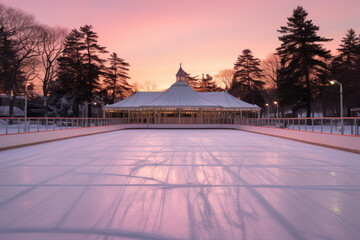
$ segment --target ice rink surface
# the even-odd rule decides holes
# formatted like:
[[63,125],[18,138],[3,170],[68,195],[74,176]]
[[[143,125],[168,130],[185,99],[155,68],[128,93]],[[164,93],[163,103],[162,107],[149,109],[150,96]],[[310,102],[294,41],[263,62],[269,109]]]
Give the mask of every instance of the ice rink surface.
[[38,239],[223,239],[360,239],[360,155],[278,138],[233,130],[125,130],[47,143],[0,152],[0,239]]

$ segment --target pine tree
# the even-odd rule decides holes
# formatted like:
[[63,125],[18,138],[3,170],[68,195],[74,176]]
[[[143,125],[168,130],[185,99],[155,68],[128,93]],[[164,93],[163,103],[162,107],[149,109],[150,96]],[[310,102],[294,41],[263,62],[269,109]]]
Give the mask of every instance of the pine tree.
[[17,53],[16,46],[16,42],[11,39],[11,34],[2,27],[0,29],[0,78],[1,88],[3,93],[7,94],[10,101],[9,108],[9,116],[12,117],[14,116],[14,108],[16,97],[20,92],[19,90],[23,84],[22,77],[21,78],[22,73],[18,67],[18,61],[19,57]]
[[200,89],[200,78],[199,80],[198,75],[196,76],[191,76],[191,74],[187,73],[186,72],[187,77],[186,78],[187,83],[196,91],[199,91]]
[[92,26],[86,25],[78,29],[74,29],[69,33],[65,40],[65,46],[62,55],[58,60],[59,64],[59,70],[57,82],[57,87],[54,94],[64,98],[64,94],[73,99],[73,112],[75,116],[79,116],[79,104],[84,101],[87,105],[88,111],[88,117],[91,117],[91,103],[94,99],[96,94],[101,91],[100,80],[100,76],[104,75],[104,68],[103,64],[105,60],[99,57],[99,54],[106,53],[105,47],[99,46],[97,42],[98,35],[92,30]]
[[344,95],[344,103],[347,108],[355,107],[359,107],[360,97],[359,93],[360,91],[360,41],[360,37],[358,37],[353,29],[349,29],[345,37],[341,41],[342,43],[337,50],[338,50],[339,54],[333,59],[331,68],[332,78],[337,80],[342,83],[343,87]]
[[327,70],[326,60],[330,58],[330,51],[325,50],[320,43],[333,40],[324,38],[317,35],[319,27],[313,24],[312,20],[307,20],[308,13],[302,7],[298,6],[293,12],[292,16],[288,18],[287,26],[283,26],[277,31],[283,35],[278,38],[282,43],[277,52],[281,60],[281,68],[279,72],[279,90],[278,94],[281,105],[290,105],[294,112],[300,108],[305,107],[307,111],[307,116],[310,117],[311,111],[311,102],[320,94],[323,77]]
[[213,77],[206,73],[204,78],[204,73],[200,81],[199,93],[200,92],[214,92],[219,91],[220,88],[218,88],[214,80],[213,81]]
[[16,51],[13,46],[13,42],[9,37],[9,32],[5,31],[3,27],[1,27],[0,30],[0,76],[2,93],[11,92],[11,85],[14,80],[16,85],[16,75],[17,74],[16,67]]
[[80,102],[86,100],[86,90],[85,71],[84,56],[83,52],[85,48],[83,40],[83,34],[76,29],[72,29],[65,39],[64,48],[61,56],[58,60],[59,67],[58,72],[58,77],[56,81],[56,86],[53,90],[52,95],[52,99],[54,102],[58,102],[60,97],[61,98],[66,95],[72,99],[74,103],[72,107],[73,112],[75,116],[79,117],[79,106]]
[[126,81],[131,78],[128,75],[129,67],[129,63],[125,62],[125,60],[117,56],[115,52],[110,55],[109,61],[110,65],[111,66],[107,69],[106,76],[106,77],[104,81],[107,85],[107,89],[111,92],[111,96],[109,98],[109,103],[114,103],[116,98],[118,97],[118,98],[122,99],[126,97],[132,93],[132,86]]
[[360,42],[360,38],[358,37],[353,29],[349,29],[345,37],[341,40],[342,44],[340,44],[340,48],[337,49],[339,53],[339,55],[335,57],[332,63],[332,73],[336,75],[337,73],[338,72],[355,70],[359,65],[358,60],[360,60],[359,51]]
[[[85,100],[89,103],[93,101],[95,93],[100,91],[101,89],[99,78],[103,73],[103,64],[105,60],[104,60],[97,55],[100,54],[109,52],[105,50],[105,47],[100,46],[98,43],[98,37],[96,33],[91,29],[94,28],[90,25],[84,25],[86,26],[80,27],[80,31],[83,35],[84,39],[84,63],[86,67],[85,70],[85,79],[86,83],[85,88]],[[92,104],[88,104],[88,117],[91,117],[91,105]]]
[[238,56],[237,62],[234,65],[234,70],[235,70],[232,88],[228,91],[235,96],[240,98],[245,101],[260,106],[264,106],[264,100],[262,95],[264,90],[263,89],[264,83],[261,79],[263,76],[262,71],[259,66],[260,66],[260,61],[258,58],[254,58],[251,51],[248,49],[243,49],[242,55]]

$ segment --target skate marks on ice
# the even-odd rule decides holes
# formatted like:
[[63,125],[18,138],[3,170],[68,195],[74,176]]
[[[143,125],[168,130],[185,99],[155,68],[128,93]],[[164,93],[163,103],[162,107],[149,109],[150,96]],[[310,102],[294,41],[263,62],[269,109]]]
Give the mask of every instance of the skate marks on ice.
[[360,198],[359,155],[266,136],[231,130],[128,130],[55,142],[0,152],[0,238],[9,239],[137,239],[307,239],[311,238],[338,239],[355,239],[360,235],[359,222],[359,207],[356,200]]

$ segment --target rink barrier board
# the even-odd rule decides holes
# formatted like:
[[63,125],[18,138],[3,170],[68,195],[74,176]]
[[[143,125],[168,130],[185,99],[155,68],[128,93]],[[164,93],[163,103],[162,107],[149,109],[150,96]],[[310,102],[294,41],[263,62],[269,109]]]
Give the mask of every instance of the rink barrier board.
[[9,149],[27,146],[35,144],[43,143],[71,138],[84,136],[126,129],[233,129],[246,131],[261,134],[289,139],[331,148],[348,151],[356,153],[360,153],[360,137],[356,136],[311,132],[299,131],[288,129],[271,128],[267,127],[230,124],[124,124],[118,125],[93,127],[89,127],[74,129],[66,129],[49,131],[25,133],[6,135],[0,135],[0,150],[4,150]]

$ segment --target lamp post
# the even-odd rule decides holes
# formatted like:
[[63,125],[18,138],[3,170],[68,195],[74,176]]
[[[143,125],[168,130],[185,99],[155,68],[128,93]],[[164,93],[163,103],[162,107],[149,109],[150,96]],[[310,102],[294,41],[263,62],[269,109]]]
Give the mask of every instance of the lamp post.
[[24,115],[24,119],[25,123],[24,127],[24,131],[27,132],[30,130],[30,121],[29,124],[27,123],[28,121],[27,122],[28,110],[28,93],[31,92],[29,93],[34,93],[41,98],[43,98],[43,96],[32,90],[28,90],[28,81],[25,81],[25,100]]
[[24,114],[24,118],[25,122],[24,127],[24,131],[26,132],[28,131],[27,126],[27,89],[28,83],[26,80],[25,85],[25,101]]
[[337,84],[340,86],[340,110],[341,126],[341,134],[345,133],[344,132],[343,123],[343,91],[342,84],[336,80],[331,80],[330,82],[332,85]]
[[269,118],[269,104],[267,102],[265,105],[267,109],[267,118]]
[[277,107],[277,112],[276,117],[279,118],[279,113],[278,109],[279,105],[278,107],[278,102],[276,101],[274,101],[274,103]]
[[[84,117],[89,118],[87,117],[91,118],[91,116],[88,116],[88,106],[90,105],[97,106],[97,102],[86,102],[86,109],[85,113],[87,115]],[[97,112],[96,114],[98,114]]]

